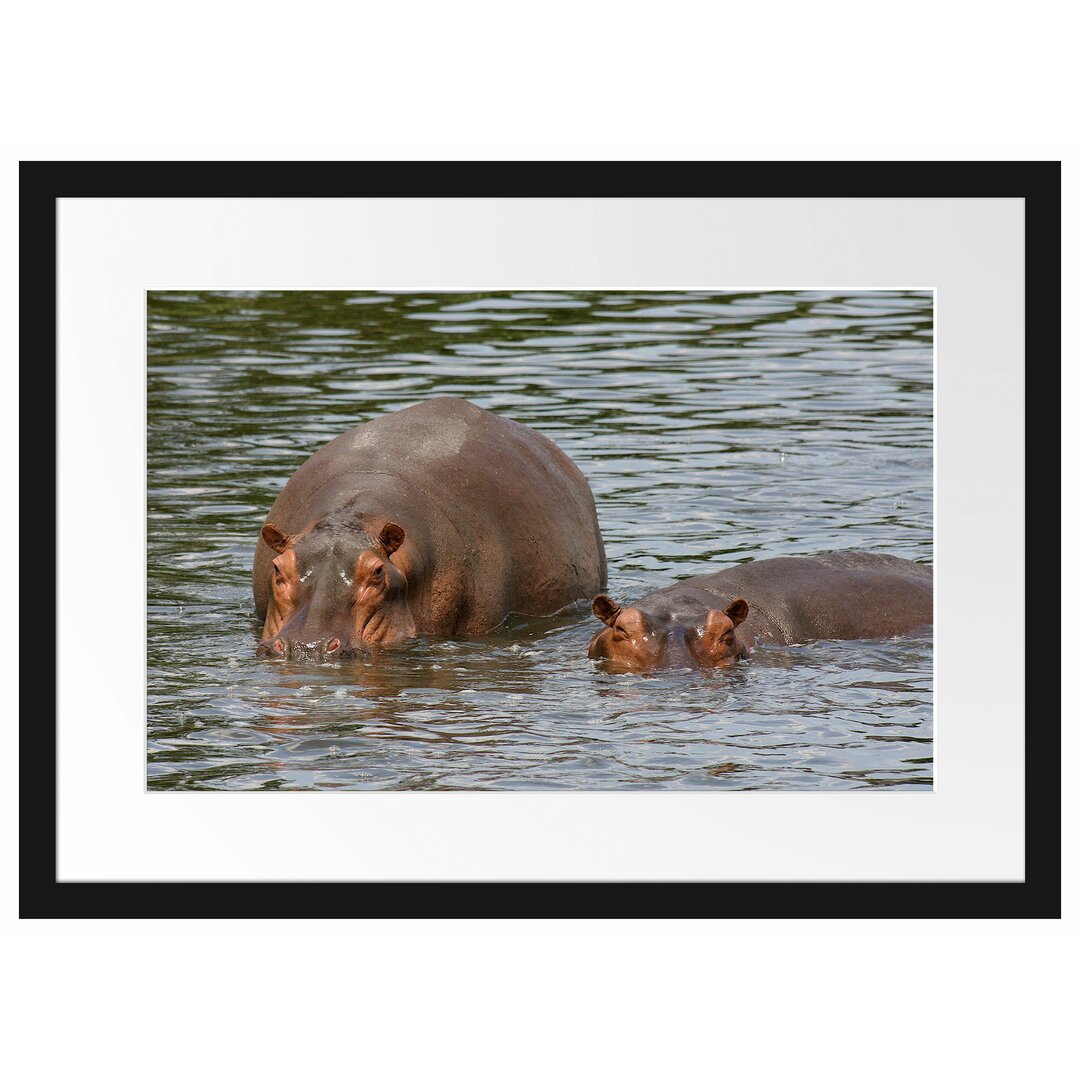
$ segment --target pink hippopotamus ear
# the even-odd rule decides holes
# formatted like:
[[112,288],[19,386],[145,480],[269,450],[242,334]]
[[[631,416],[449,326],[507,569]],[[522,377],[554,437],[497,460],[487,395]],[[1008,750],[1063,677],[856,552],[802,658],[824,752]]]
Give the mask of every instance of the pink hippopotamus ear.
[[744,599],[738,598],[726,607],[723,612],[731,621],[735,627],[745,621],[749,613],[749,607],[748,602]]
[[291,541],[292,537],[285,533],[272,523],[267,522],[263,527],[261,531],[261,537],[266,544],[278,553],[282,553]]
[[605,594],[598,594],[592,601],[592,610],[595,615],[608,626],[613,626],[622,608]]
[[392,521],[386,523],[380,532],[379,541],[383,548],[387,557],[393,554],[401,545],[405,538],[404,529],[398,524]]
[[704,624],[705,631],[718,634],[722,634],[729,629],[728,624],[729,619],[733,629],[746,620],[749,613],[749,607],[746,600],[741,598],[735,600],[723,610],[712,609],[707,613]]

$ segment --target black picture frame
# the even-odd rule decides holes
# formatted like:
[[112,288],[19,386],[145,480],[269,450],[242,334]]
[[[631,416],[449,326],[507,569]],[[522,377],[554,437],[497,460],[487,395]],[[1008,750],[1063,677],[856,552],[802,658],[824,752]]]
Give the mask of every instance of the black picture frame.
[[[20,511],[21,515],[20,912],[21,918],[302,917],[573,917],[1060,918],[1060,664],[1056,650],[1040,650],[1038,683],[1025,679],[1025,741],[1030,749],[1037,731],[1039,752],[1025,754],[1025,874],[1023,882],[749,882],[359,883],[303,882],[276,883],[62,882],[56,881],[57,777],[41,770],[41,760],[56,760],[56,656],[30,646],[55,635],[56,566],[56,349],[56,240],[56,202],[61,197],[276,197],[419,197],[1008,198],[1025,200],[1025,311],[1039,314],[1025,319],[1025,491],[1049,488],[1060,488],[1060,431],[1045,419],[1060,414],[1060,383],[1031,376],[1060,362],[1060,162],[911,162],[471,162],[22,162],[20,168]],[[1025,530],[1026,626],[1051,626],[1060,621],[1060,508],[1040,502],[1037,545]]]

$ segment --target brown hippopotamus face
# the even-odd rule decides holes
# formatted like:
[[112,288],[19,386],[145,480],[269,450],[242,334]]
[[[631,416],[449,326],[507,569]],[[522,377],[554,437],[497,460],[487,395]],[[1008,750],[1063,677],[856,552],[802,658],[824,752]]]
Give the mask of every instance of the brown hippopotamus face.
[[277,554],[271,565],[270,595],[259,654],[294,659],[334,659],[362,654],[374,646],[393,644],[415,635],[415,626],[406,603],[407,581],[404,572],[389,559],[404,541],[404,530],[394,522],[386,523],[375,543],[364,531],[341,523],[321,522],[309,530],[291,538],[269,522],[262,529],[262,538]]
[[723,610],[708,610],[689,616],[659,615],[634,607],[622,608],[607,596],[602,594],[594,598],[592,610],[606,625],[591,641],[588,652],[590,658],[603,661],[608,669],[617,672],[649,672],[664,668],[687,667],[708,669],[732,666],[747,653],[745,647],[736,635],[735,628],[746,619],[749,609],[746,600],[736,599]]

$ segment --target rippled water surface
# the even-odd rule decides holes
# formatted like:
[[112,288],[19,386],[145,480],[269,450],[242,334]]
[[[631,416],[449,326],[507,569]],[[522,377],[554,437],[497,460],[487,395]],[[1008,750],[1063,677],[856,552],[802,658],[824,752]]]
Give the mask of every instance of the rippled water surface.
[[598,623],[586,607],[550,620],[514,620],[483,639],[418,642],[364,661],[312,666],[258,659],[250,575],[255,540],[269,506],[294,470],[315,450],[348,427],[430,397],[450,393],[534,427],[561,445],[592,484],[609,560],[609,593],[624,602],[672,581],[751,559],[856,547],[932,562],[932,299],[927,293],[802,291],[753,293],[495,293],[489,294],[151,293],[148,304],[148,783],[151,789],[626,789],[830,789],[904,786],[929,790],[932,779],[932,642],[928,637],[879,642],[827,642],[758,651],[732,672],[610,676],[594,668],[584,651]]

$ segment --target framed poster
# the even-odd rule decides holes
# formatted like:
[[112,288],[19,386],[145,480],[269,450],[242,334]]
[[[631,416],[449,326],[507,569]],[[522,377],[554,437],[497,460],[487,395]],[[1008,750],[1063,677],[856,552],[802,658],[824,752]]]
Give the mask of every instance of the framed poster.
[[[1055,163],[429,164],[24,164],[22,173],[23,395],[56,402],[56,737],[27,697],[21,717],[23,915],[867,915],[1048,916],[1059,912],[1059,730],[1056,716],[1027,728],[1024,626],[1058,591],[1053,581],[1029,588],[1024,519],[1026,461],[1056,460],[1025,425],[1026,356],[1059,354],[1059,179]],[[364,569],[399,582],[375,606]],[[41,327],[56,320],[56,357],[41,356]]]

